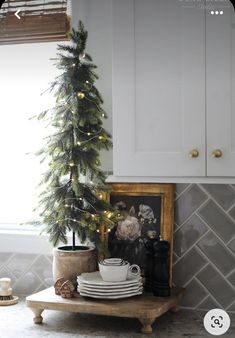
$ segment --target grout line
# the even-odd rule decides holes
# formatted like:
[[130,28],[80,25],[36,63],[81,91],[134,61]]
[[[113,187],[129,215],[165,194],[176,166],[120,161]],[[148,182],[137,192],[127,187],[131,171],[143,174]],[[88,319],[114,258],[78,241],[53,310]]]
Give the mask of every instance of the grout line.
[[[183,287],[185,287],[186,288],[188,284],[190,284],[195,277],[197,275],[192,276],[184,285],[183,283]],[[209,262],[206,262],[203,266],[203,267],[199,269],[196,273],[197,274],[198,274],[205,268],[209,265]]]
[[233,302],[227,306],[226,309],[226,310],[234,304],[235,304],[235,301],[231,301]]
[[235,201],[227,210],[226,212],[229,213],[235,206]]
[[219,241],[220,242],[222,242],[222,244],[226,249],[226,250],[230,252],[231,255],[232,253],[232,256],[235,256],[234,252],[228,247],[228,245],[235,237],[235,236],[230,240],[227,243],[221,238],[220,237],[211,226],[204,221],[200,214],[197,214],[197,215],[205,224],[206,225],[207,225],[209,229]]
[[[208,294],[208,296],[210,296],[215,302],[215,303],[219,305],[219,307],[225,308],[220,303],[213,295],[213,293],[212,295],[210,291],[196,276],[195,278],[196,280]],[[199,303],[199,306],[201,303],[203,302]]]
[[235,268],[233,268],[226,276],[226,278],[228,278],[235,272]]
[[183,222],[183,223],[180,224],[176,230],[180,229],[186,222],[187,224],[187,222],[194,214],[198,212],[198,210],[204,206],[210,199],[208,197],[204,202],[200,204],[200,206],[193,211]]
[[193,245],[192,245],[184,252],[182,256],[178,256],[180,260],[186,255],[190,252],[189,251],[193,249],[200,240],[210,232],[210,229],[209,229],[204,233],[195,241]]
[[185,189],[180,193],[177,193],[177,195],[175,199],[175,201],[179,199],[186,191],[190,189],[190,187],[194,184],[190,183],[192,184],[189,183]]
[[231,248],[227,248],[228,244],[235,238],[235,236],[231,237],[233,238],[231,239],[227,242],[224,241],[215,231],[212,227],[212,226],[208,224],[204,218],[199,214],[196,215],[204,222],[204,224],[208,226],[209,228],[213,233],[224,245],[225,247],[226,245],[226,249],[228,249],[234,256],[234,253],[229,249]]
[[[208,294],[208,290],[205,290],[205,292],[207,292],[206,296],[200,301],[199,302],[194,308],[195,309],[196,309],[201,306],[199,305],[204,302],[209,296]],[[198,281],[196,278],[197,282],[198,282]],[[205,289],[204,287],[203,289]]]
[[233,223],[234,221],[234,220],[227,212],[214,198],[214,197],[209,194],[201,184],[198,184],[203,191],[203,192],[207,194],[208,198],[214,202],[218,207],[218,208],[226,214],[226,217],[227,215],[229,219],[230,217],[230,221],[231,219]]
[[235,234],[226,244],[229,245],[235,238]]
[[210,264],[217,272],[222,278],[223,280],[229,284],[229,287],[230,285],[232,289],[235,289],[231,282],[228,280],[227,279],[219,269],[213,262],[208,259],[208,258],[203,252],[200,248],[201,247],[197,247],[197,248],[204,257],[205,258],[210,261],[207,263]]

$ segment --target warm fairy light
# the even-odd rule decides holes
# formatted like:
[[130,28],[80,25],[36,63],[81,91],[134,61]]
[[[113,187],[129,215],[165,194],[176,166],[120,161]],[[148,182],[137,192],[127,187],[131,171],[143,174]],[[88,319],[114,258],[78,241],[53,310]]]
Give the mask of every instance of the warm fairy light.
[[65,204],[66,209],[68,207],[70,206],[67,204]]
[[100,230],[99,229],[96,230],[99,234]]
[[79,141],[77,143],[78,146],[81,146],[82,143]]
[[71,65],[74,67],[77,65],[74,63]]
[[107,215],[107,218],[109,218],[113,215],[112,214],[110,211]]
[[86,134],[89,136],[92,134],[89,132]]
[[74,219],[72,220],[75,222],[78,220]]
[[87,80],[84,82],[87,84],[89,84],[89,81]]
[[90,181],[90,184],[93,184],[93,181]]
[[108,232],[111,232],[111,229],[108,229]]
[[90,216],[93,218],[95,218],[95,215],[93,214]]
[[72,162],[70,162],[69,165],[70,166],[72,167],[76,165]]
[[86,95],[82,92],[78,92],[77,95],[79,99],[83,99],[85,96]]
[[99,198],[102,199],[103,197],[102,193],[101,195],[100,193]]
[[80,53],[79,57],[81,58],[85,58],[86,56],[85,52],[81,52],[83,53]]
[[108,211],[104,210],[104,214],[108,213],[106,212]]
[[102,117],[105,117],[105,115],[106,114],[102,113]]
[[81,201],[82,199],[80,196],[79,200]]
[[102,140],[103,138],[103,136],[99,136],[99,140]]

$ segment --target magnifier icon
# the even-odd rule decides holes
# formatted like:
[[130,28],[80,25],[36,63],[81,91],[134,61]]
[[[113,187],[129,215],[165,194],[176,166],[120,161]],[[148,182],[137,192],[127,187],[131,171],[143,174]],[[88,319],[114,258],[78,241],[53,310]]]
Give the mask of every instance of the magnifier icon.
[[214,322],[215,324],[220,325],[219,319],[215,319]]

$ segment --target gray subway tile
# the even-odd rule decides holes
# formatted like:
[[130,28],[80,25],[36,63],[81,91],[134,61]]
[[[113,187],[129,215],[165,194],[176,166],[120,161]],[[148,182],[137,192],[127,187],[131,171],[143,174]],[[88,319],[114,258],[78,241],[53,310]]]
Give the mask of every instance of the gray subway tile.
[[220,304],[225,308],[230,305],[233,299],[235,299],[235,290],[226,280],[215,268],[210,265],[208,265],[201,271],[197,275],[197,277],[200,281],[209,291],[218,302]]
[[235,220],[235,206],[229,211],[229,215]]
[[175,187],[175,191],[177,195],[180,195],[189,185],[190,184],[185,184],[179,183],[181,184],[176,184]]
[[3,266],[0,270],[0,278],[6,278],[6,277],[11,279],[12,285],[16,282],[17,279],[16,278],[9,270],[4,267]]
[[235,265],[235,256],[224,246],[222,241],[220,241],[210,230],[197,244],[197,245],[203,252],[208,258],[208,259],[216,265],[222,273],[226,275],[232,271],[234,269]]
[[210,295],[197,307],[197,309],[206,310],[211,310],[211,309],[220,307],[220,303],[219,305]]
[[18,279],[14,286],[14,293],[20,295],[28,295],[34,293],[35,293],[42,283],[38,276],[37,276],[32,272],[29,271],[26,273]]
[[192,246],[208,229],[201,219],[196,215],[193,215],[180,229],[175,232],[174,237],[174,250],[176,254],[180,257]]
[[46,283],[46,279],[47,280],[52,277],[52,265],[51,261],[48,260],[46,256],[40,255],[34,262],[30,268],[30,272],[31,271],[35,273],[39,276],[43,283]]
[[175,219],[177,224],[179,225],[183,223],[207,198],[206,194],[196,185],[192,185],[189,189],[178,198],[175,203]]
[[228,210],[235,202],[235,191],[231,186],[224,184],[203,184],[203,188],[215,199],[224,210]]
[[194,248],[191,250],[174,265],[173,270],[173,280],[176,286],[183,286],[207,263],[206,259],[198,252],[196,248]]
[[181,305],[187,307],[197,307],[195,306],[199,303],[206,297],[207,293],[197,280],[194,279],[186,286],[186,290],[183,296],[181,301]]
[[228,245],[228,246],[235,254],[235,237]]
[[235,234],[235,223],[232,219],[227,216],[225,212],[221,209],[211,200],[210,200],[201,208],[200,208],[198,212],[203,219],[217,234],[223,241],[228,242]]
[[8,253],[0,252],[0,266],[5,264],[9,258],[13,255],[12,253]]
[[231,310],[231,312],[235,312],[235,300],[226,310],[230,312]]
[[235,287],[235,270],[228,278],[228,279],[233,286]]
[[17,254],[12,256],[10,260],[7,263],[7,268],[18,278],[24,274],[24,273],[30,266],[33,262],[37,256],[38,255],[30,254],[25,254],[19,253]]

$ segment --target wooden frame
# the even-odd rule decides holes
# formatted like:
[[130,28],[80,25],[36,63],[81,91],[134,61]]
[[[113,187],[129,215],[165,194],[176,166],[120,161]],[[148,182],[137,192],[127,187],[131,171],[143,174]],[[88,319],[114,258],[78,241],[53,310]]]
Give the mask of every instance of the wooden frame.
[[[174,184],[165,184],[131,183],[111,183],[111,193],[107,197],[112,205],[112,197],[117,197],[119,196],[123,198],[123,196],[130,197],[135,197],[141,199],[141,197],[147,197],[160,198],[160,219],[158,223],[160,226],[160,235],[162,240],[167,240],[170,244],[170,282],[170,286],[172,281],[172,265],[173,235],[174,213]],[[110,234],[104,229],[102,236],[103,240],[108,244]]]

